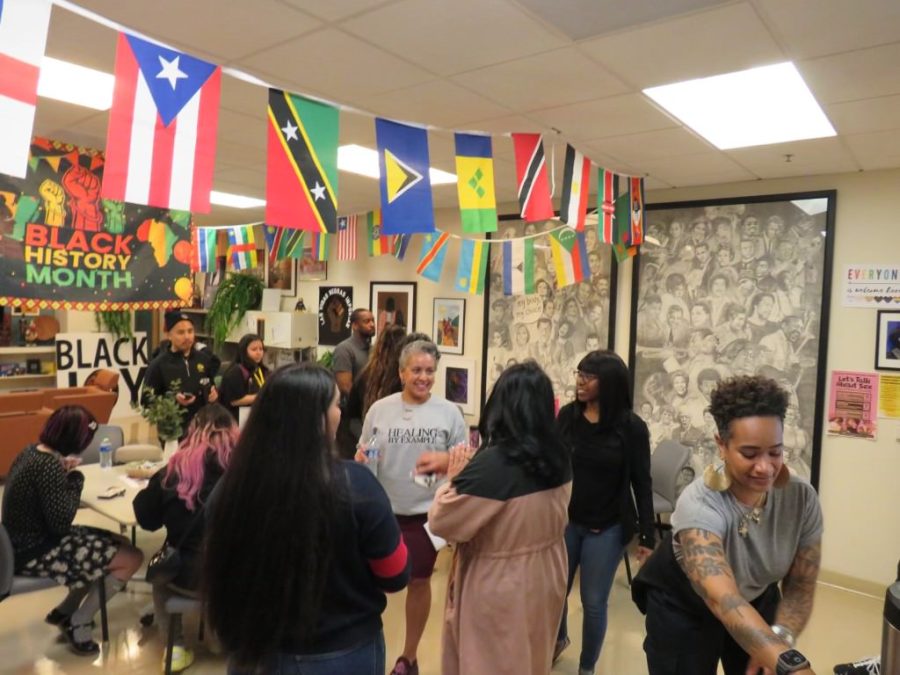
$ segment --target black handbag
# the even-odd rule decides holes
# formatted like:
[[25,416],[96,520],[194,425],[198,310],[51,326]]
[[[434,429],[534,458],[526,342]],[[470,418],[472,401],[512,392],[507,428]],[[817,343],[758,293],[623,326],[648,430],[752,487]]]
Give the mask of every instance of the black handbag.
[[183,534],[177,545],[173,546],[167,540],[163,545],[149,560],[145,577],[147,582],[156,585],[163,585],[171,582],[181,573],[182,559],[180,551],[181,546],[203,516],[203,507],[201,506],[187,529]]

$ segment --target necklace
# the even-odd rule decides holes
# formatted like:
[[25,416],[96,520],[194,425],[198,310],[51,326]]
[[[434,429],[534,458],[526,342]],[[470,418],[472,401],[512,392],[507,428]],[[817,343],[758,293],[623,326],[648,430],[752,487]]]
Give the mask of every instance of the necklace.
[[758,499],[754,506],[742,514],[738,527],[738,534],[745,539],[749,533],[749,527],[750,523],[759,524],[767,498],[767,493],[763,493]]

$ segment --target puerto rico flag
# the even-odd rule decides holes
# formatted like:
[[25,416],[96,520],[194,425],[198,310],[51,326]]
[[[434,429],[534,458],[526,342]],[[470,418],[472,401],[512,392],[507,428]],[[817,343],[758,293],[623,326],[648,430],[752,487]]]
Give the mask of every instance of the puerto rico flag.
[[221,67],[120,32],[117,47],[113,104],[110,113],[102,194],[104,198],[163,208],[209,213],[213,175],[221,79]]
[[35,110],[41,61],[44,55],[51,9],[51,0],[0,0],[0,173],[24,179],[27,171]]

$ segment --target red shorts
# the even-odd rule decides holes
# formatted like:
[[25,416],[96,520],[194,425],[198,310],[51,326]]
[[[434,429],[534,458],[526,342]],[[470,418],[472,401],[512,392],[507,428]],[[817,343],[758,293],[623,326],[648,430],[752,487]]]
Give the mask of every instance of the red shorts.
[[427,514],[406,516],[396,515],[411,563],[411,578],[416,579],[429,579],[433,574],[437,553],[424,527],[427,520]]

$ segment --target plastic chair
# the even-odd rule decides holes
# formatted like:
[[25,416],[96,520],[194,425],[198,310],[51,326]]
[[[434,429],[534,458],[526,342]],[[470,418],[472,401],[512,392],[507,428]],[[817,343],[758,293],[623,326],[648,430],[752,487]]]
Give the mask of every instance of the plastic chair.
[[99,448],[104,438],[109,438],[111,444],[114,460],[116,451],[124,444],[124,434],[121,427],[113,425],[100,424],[90,444],[81,454],[82,464],[94,464],[99,463]]
[[690,461],[691,449],[673,440],[665,440],[659,444],[651,457],[651,475],[653,490],[653,505],[657,529],[661,531],[670,528],[662,522],[660,514],[673,512],[676,504],[678,483],[680,475]]

